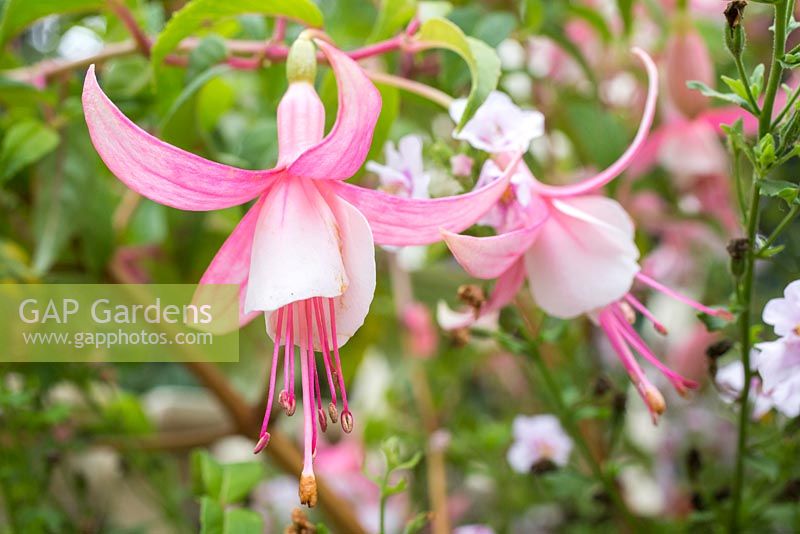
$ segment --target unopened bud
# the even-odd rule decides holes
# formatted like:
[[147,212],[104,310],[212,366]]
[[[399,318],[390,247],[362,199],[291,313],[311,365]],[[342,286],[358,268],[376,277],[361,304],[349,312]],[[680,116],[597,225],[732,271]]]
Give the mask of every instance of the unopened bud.
[[318,408],[317,413],[318,417],[319,425],[322,431],[325,432],[327,429],[327,418],[325,412],[322,408]]
[[312,41],[302,36],[301,35],[292,45],[288,54],[286,66],[287,72],[287,78],[290,83],[299,82],[304,82],[313,83],[316,77],[316,49]]
[[332,423],[336,423],[338,419],[338,411],[336,406],[337,405],[332,402],[330,402],[328,408],[328,413],[330,417]]
[[750,251],[750,241],[746,238],[738,238],[730,241],[727,247],[727,251],[730,257],[730,268],[733,275],[738,278],[742,276],[745,270],[747,253]]
[[317,503],[317,484],[314,475],[305,475],[301,475],[299,486],[299,495],[301,503],[309,507],[314,507]]
[[735,59],[740,57],[744,49],[746,38],[742,22],[744,11],[747,4],[744,0],[734,0],[729,2],[724,12],[727,23],[724,33],[726,46]]
[[253,454],[257,454],[267,447],[269,443],[271,435],[266,431],[259,439],[254,448]]
[[460,300],[472,308],[477,313],[486,300],[486,296],[482,288],[473,284],[466,284],[459,287],[457,291],[457,295]]
[[709,103],[708,98],[698,91],[687,86],[687,82],[697,81],[707,85],[713,85],[715,79],[713,62],[703,39],[693,27],[691,21],[680,17],[675,31],[668,41],[665,54],[665,74],[668,94],[670,99],[681,112],[687,117],[692,118],[698,115],[707,108]]
[[354,419],[352,413],[348,410],[344,410],[341,415],[341,427],[345,433],[351,433],[353,429],[354,425]]

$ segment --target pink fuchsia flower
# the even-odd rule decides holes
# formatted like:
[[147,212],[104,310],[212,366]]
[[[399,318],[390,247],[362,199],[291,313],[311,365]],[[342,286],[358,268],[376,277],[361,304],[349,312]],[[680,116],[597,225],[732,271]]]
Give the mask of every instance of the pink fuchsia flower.
[[438,343],[437,335],[433,322],[430,311],[425,305],[419,302],[411,302],[402,310],[402,323],[405,328],[408,335],[409,348],[411,355],[420,358],[429,358],[435,354]]
[[372,161],[367,162],[366,169],[378,175],[381,189],[390,193],[407,198],[425,199],[430,198],[429,192],[430,176],[424,170],[422,152],[423,145],[422,138],[417,135],[406,135],[398,141],[397,148],[391,141],[387,142],[384,148],[386,163],[382,165]]
[[[158,140],[128,120],[100,89],[91,66],[84,85],[83,106],[92,142],[109,169],[131,189],[157,202],[179,209],[201,211],[226,208],[257,199],[212,261],[200,284],[237,284],[240,288],[240,321],[242,325],[263,313],[269,335],[274,341],[267,406],[255,453],[264,448],[270,439],[267,427],[275,394],[278,359],[283,345],[283,388],[277,398],[289,416],[295,412],[295,346],[299,347],[304,419],[304,464],[300,487],[301,501],[312,506],[317,501],[312,462],[319,428],[325,430],[328,420],[321,399],[321,381],[315,352],[319,352],[331,399],[327,414],[347,432],[353,429],[353,417],[348,407],[339,350],[362,324],[372,301],[375,284],[374,242],[389,245],[425,244],[439,240],[441,227],[459,231],[469,226],[501,196],[509,180],[466,195],[428,200],[403,198],[343,183],[362,166],[371,144],[373,131],[381,108],[380,94],[358,65],[345,54],[323,40],[314,41],[332,67],[339,88],[337,119],[329,134],[324,134],[325,110],[313,86],[317,54],[312,42],[300,37],[293,46],[287,64],[290,84],[277,109],[279,157],[275,168],[267,170],[244,170],[209,161]],[[342,398],[342,413],[338,407],[338,396]]]
[[695,117],[708,107],[708,99],[698,91],[687,87],[687,81],[698,81],[707,85],[713,85],[715,80],[715,74],[712,61],[704,42],[698,32],[693,28],[691,20],[684,16],[676,20],[675,28],[667,43],[665,55],[665,72],[667,92],[671,100],[684,116],[691,118]]
[[784,298],[778,298],[768,301],[764,308],[762,318],[765,323],[774,327],[775,334],[793,339],[800,339],[800,280],[791,283],[784,289]]
[[[657,70],[648,55],[637,50],[647,68],[650,84],[642,121],[632,144],[619,159],[606,170],[577,184],[565,186],[551,186],[539,182],[523,164],[512,172],[529,174],[533,196],[528,206],[514,207],[526,213],[522,223],[512,228],[499,228],[496,236],[484,238],[460,235],[444,230],[442,234],[453,255],[466,271],[476,278],[498,279],[492,295],[477,313],[465,312],[458,323],[451,312],[446,319],[451,327],[468,327],[481,315],[497,311],[514,297],[527,277],[533,298],[544,311],[556,317],[567,319],[587,314],[602,328],[655,420],[665,407],[662,395],[647,378],[633,355],[634,350],[658,368],[681,394],[698,385],[667,368],[652,352],[631,325],[637,311],[647,318],[664,334],[667,330],[653,317],[652,313],[629,292],[635,280],[708,314],[729,317],[728,312],[711,309],[668,288],[641,272],[638,263],[639,253],[634,241],[634,226],[625,210],[615,201],[594,193],[623,171],[643,144],[654,115],[657,93]],[[494,158],[502,165],[504,158],[502,154]],[[505,202],[508,197],[504,196],[498,202]]]
[[475,524],[471,525],[465,525],[458,527],[453,530],[453,534],[495,534],[495,530],[486,525]]
[[[732,404],[738,400],[742,392],[744,384],[744,368],[741,361],[736,361],[718,369],[714,379],[719,391],[720,397],[725,403]],[[758,376],[753,376],[751,383],[751,393],[750,398],[753,404],[752,418],[756,420],[760,419],[774,407],[775,405],[771,396],[765,393],[762,383]]]
[[471,176],[474,162],[473,159],[465,154],[458,154],[450,157],[451,171],[454,176],[465,177]]
[[552,415],[539,415],[535,416],[517,416],[513,423],[513,434],[514,440],[507,454],[507,460],[514,471],[524,474],[530,473],[532,468],[542,462],[551,462],[558,466],[566,465],[573,447],[573,442],[563,429],[556,417]]
[[[467,141],[471,146],[492,154],[498,153],[521,152],[527,150],[532,140],[544,134],[544,117],[540,112],[533,110],[522,110],[513,103],[508,95],[494,90],[471,119],[464,126],[461,130],[452,134],[455,139]],[[450,115],[455,123],[459,123],[466,106],[466,99],[457,99],[450,107]]]

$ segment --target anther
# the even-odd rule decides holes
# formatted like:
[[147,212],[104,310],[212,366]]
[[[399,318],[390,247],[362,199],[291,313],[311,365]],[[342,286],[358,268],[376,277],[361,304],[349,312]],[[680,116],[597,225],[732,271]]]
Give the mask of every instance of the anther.
[[266,431],[259,439],[254,448],[253,454],[257,454],[267,447],[269,443],[271,435]]
[[294,397],[287,397],[287,402],[285,408],[285,409],[287,416],[293,416],[296,410],[296,398]]
[[336,404],[332,402],[330,402],[328,408],[328,413],[330,417],[331,421],[331,422],[336,423],[338,419],[338,412]]
[[485,293],[481,287],[473,284],[466,284],[460,286],[457,291],[457,295],[460,300],[475,310],[476,315],[486,301],[486,297]]
[[348,410],[344,410],[341,415],[341,426],[344,432],[348,433],[352,432],[354,424],[354,419],[352,413]]

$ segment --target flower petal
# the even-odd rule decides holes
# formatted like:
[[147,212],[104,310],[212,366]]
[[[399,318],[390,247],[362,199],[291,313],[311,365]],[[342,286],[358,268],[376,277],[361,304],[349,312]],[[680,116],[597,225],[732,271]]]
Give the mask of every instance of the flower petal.
[[371,229],[367,220],[356,208],[347,202],[332,195],[329,201],[339,226],[343,241],[342,255],[344,264],[350,283],[346,291],[334,300],[336,314],[337,334],[339,346],[343,345],[363,324],[373,298],[376,284],[376,275],[375,252]]
[[333,213],[314,183],[297,177],[286,177],[277,182],[267,197],[266,203],[269,208],[262,211],[257,223],[252,248],[250,275],[245,304],[245,313],[255,310],[270,311],[290,303],[314,297],[336,297],[345,292],[349,283],[341,255],[342,236]]
[[[258,219],[265,202],[266,195],[262,195],[244,216],[214,257],[200,280],[199,285],[214,284],[239,284],[240,288],[237,301],[229,304],[239,307],[239,319],[240,327],[245,325],[257,316],[259,312],[244,313],[244,307],[250,269],[252,245]],[[206,293],[203,298],[207,298]]]
[[371,226],[375,242],[381,245],[394,245],[399,246],[428,244],[441,240],[440,229],[456,232],[460,232],[475,223],[503,194],[508,187],[510,178],[519,159],[517,156],[508,166],[502,177],[484,187],[462,195],[429,199],[409,199],[341,182],[332,185],[337,194],[352,204],[367,218]]
[[336,77],[338,92],[338,108],[336,121],[331,131],[322,141],[299,156],[287,169],[292,175],[316,179],[341,180],[349,178],[355,174],[364,162],[371,145],[374,128],[381,110],[381,99],[379,91],[366,76],[360,66],[344,53],[321,40],[317,40],[316,44],[327,57]]
[[572,185],[562,186],[553,186],[536,182],[535,191],[551,197],[563,197],[579,195],[590,193],[602,187],[611,181],[624,171],[633,160],[646,141],[655,114],[658,94],[658,72],[657,68],[648,54],[639,48],[634,48],[633,52],[642,60],[647,70],[649,87],[643,115],[636,135],[630,146],[626,150],[616,161],[603,171],[593,177]]
[[593,196],[555,201],[551,214],[524,259],[530,282],[529,286],[535,300],[544,311],[559,318],[571,318],[604,306],[621,298],[628,292],[639,269],[637,262],[639,253],[633,241],[633,226],[628,215],[618,203],[606,198]]
[[253,171],[234,168],[207,160],[161,141],[143,130],[127,118],[102,91],[95,76],[94,66],[90,66],[86,74],[82,98],[85,117],[93,144],[108,168],[131,189],[159,203],[176,208],[195,211],[219,209],[241,204],[254,198],[265,190],[280,170]]
[[477,237],[460,235],[444,230],[441,233],[446,243],[458,262],[471,276],[484,279],[489,279],[498,277],[523,255],[535,240],[548,214],[546,208],[543,208],[542,217],[532,225],[499,235],[481,238]]

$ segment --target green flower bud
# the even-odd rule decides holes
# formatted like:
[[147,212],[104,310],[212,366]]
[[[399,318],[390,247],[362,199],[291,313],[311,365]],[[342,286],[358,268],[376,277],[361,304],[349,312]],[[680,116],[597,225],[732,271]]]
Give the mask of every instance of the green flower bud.
[[305,82],[313,83],[316,76],[316,48],[311,40],[301,36],[292,45],[288,55],[286,68],[288,81],[291,83],[304,81]]

